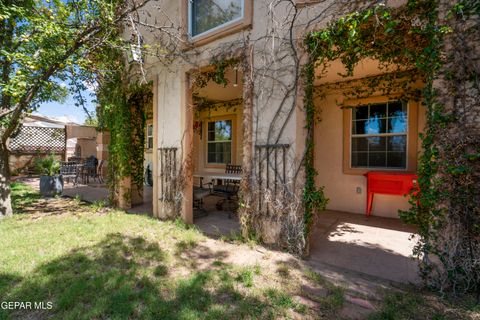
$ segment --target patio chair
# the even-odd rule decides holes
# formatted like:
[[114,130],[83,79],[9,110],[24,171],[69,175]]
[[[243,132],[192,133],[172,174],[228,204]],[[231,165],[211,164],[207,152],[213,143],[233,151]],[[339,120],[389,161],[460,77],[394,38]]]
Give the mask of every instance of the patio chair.
[[81,162],[81,158],[77,156],[74,156],[70,157],[67,159],[69,163],[79,163]]
[[201,187],[194,186],[193,189],[193,202],[194,214],[194,218],[199,218],[208,215],[208,213],[204,207],[204,199],[212,194],[212,191],[209,187],[209,189]]
[[89,178],[91,177],[95,179],[96,175],[97,177],[97,173],[98,159],[94,156],[92,155],[86,159],[84,166],[84,172],[87,185],[89,182]]
[[60,175],[69,183],[71,178],[73,181],[74,186],[77,186],[78,182],[79,173],[78,169],[78,165],[74,162],[62,162],[60,168]]
[[99,183],[104,183],[103,174],[103,168],[105,161],[106,160],[100,160],[98,166],[93,174],[93,176],[94,182],[96,178],[97,179]]
[[[224,179],[221,184],[217,184],[213,185],[213,194],[223,198],[217,202],[216,206],[218,210],[225,210],[229,212],[227,217],[231,218],[231,212],[235,212],[238,207],[238,193],[240,185],[240,182],[237,180]],[[226,166],[225,173],[232,173],[237,174],[242,173],[242,165],[235,165],[227,164]]]

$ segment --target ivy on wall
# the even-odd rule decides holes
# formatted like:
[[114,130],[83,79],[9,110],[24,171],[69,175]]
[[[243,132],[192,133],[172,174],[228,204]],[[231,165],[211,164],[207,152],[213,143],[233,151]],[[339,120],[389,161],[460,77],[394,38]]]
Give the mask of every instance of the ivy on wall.
[[[148,109],[152,103],[153,95],[151,88],[151,83],[140,84],[136,82],[129,82],[126,78],[126,73],[123,67],[110,74],[101,84],[97,92],[97,98],[100,106],[97,112],[99,120],[99,126],[101,130],[108,130],[110,134],[108,169],[108,183],[112,203],[118,204],[119,190],[119,184],[125,178],[130,177],[133,185],[139,193],[143,189],[144,175],[145,121]],[[124,196],[128,203],[131,199],[131,193],[127,192]],[[122,59],[118,54],[117,59]]]
[[[441,290],[450,290],[454,292],[480,291],[480,269],[478,250],[480,235],[480,223],[478,213],[478,184],[474,184],[475,161],[479,160],[478,153],[472,145],[471,138],[457,136],[464,142],[463,146],[455,146],[446,138],[447,128],[462,126],[453,110],[447,112],[434,82],[440,77],[454,88],[465,81],[472,81],[479,76],[473,72],[463,78],[453,76],[456,66],[462,65],[461,59],[455,59],[455,55],[444,57],[442,53],[444,39],[452,29],[439,23],[438,2],[433,0],[417,1],[410,0],[405,6],[397,9],[388,9],[381,5],[359,12],[352,13],[332,23],[323,30],[312,32],[305,39],[309,60],[305,67],[305,106],[308,132],[306,144],[307,152],[305,164],[306,177],[305,194],[305,220],[307,227],[312,224],[314,211],[321,196],[321,189],[315,190],[314,179],[316,172],[313,166],[313,155],[314,141],[312,131],[315,122],[314,91],[315,71],[319,70],[320,77],[328,71],[329,61],[340,60],[346,69],[345,77],[353,75],[354,68],[362,59],[371,58],[378,60],[381,68],[387,72],[385,76],[360,80],[349,84],[350,88],[344,92],[348,98],[361,98],[375,93],[389,96],[401,93],[403,99],[421,99],[426,109],[427,123],[425,132],[422,136],[423,153],[419,157],[419,184],[421,192],[411,197],[411,210],[400,213],[403,220],[418,226],[420,238],[414,253],[422,259],[421,265],[424,277],[430,284]],[[464,20],[467,10],[478,13],[480,9],[471,1],[461,1],[451,6],[451,15],[462,15]],[[461,97],[462,92],[458,90],[451,92],[442,92],[444,96],[454,95]],[[424,84],[420,93],[415,85],[420,79]],[[435,255],[437,262],[430,260]],[[444,66],[450,62],[450,69]],[[459,237],[458,232],[466,234]]]

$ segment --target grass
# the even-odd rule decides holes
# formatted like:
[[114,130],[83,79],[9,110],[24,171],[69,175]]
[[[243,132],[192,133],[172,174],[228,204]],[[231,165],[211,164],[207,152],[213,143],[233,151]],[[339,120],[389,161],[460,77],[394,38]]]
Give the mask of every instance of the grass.
[[[199,253],[205,255],[208,251],[204,243],[205,237],[197,230],[179,221],[164,222],[141,215],[134,215],[104,207],[100,202],[89,206],[78,199],[53,198],[41,199],[31,187],[17,183],[13,190],[15,214],[13,218],[4,219],[0,225],[0,234],[4,235],[0,249],[0,301],[52,302],[53,309],[6,310],[0,308],[0,319],[34,318],[77,319],[107,318],[118,319],[273,319],[280,317],[289,317],[298,312],[314,317],[314,312],[293,301],[293,292],[289,287],[277,288],[278,280],[264,273],[259,265],[248,266],[225,262],[223,256],[216,256],[212,249],[211,258],[198,258]],[[208,265],[199,266],[204,259]]]
[[25,213],[22,209],[26,207],[31,205],[36,202],[41,198],[40,194],[31,187],[25,184],[17,182],[13,182],[11,185],[11,189],[12,193],[11,195],[12,201],[12,205],[14,212],[18,214],[21,213]]
[[396,320],[419,319],[442,320],[473,319],[480,319],[480,305],[471,297],[465,297],[455,300],[445,298],[443,299],[431,293],[430,292],[415,291],[398,292],[385,292],[384,298],[377,312],[370,315],[367,320]]
[[320,303],[326,312],[335,312],[339,310],[344,306],[345,300],[345,288],[333,284],[326,280],[322,276],[310,269],[306,269],[305,272],[305,276],[311,281],[321,287],[325,288],[329,294],[323,297],[311,297]]
[[[0,308],[0,319],[15,319],[19,318],[38,319],[274,319],[282,318],[311,319],[337,319],[339,312],[348,306],[345,296],[348,292],[346,288],[331,283],[320,275],[289,260],[277,262],[273,250],[266,253],[260,261],[250,264],[232,262],[241,249],[243,254],[253,254],[257,251],[249,249],[249,245],[208,240],[194,227],[184,224],[181,220],[161,221],[142,215],[129,214],[106,207],[104,203],[87,204],[78,199],[52,198],[43,200],[31,187],[15,182],[12,187],[14,217],[1,220],[0,227],[2,242],[0,249],[0,302],[9,301],[52,302],[52,309],[7,310]],[[408,291],[403,293],[386,292],[383,301],[376,304],[378,310],[370,315],[370,319],[467,319],[479,311],[473,303],[460,308],[435,296]],[[310,296],[302,291],[301,285],[324,289],[328,293],[321,296]],[[304,301],[311,301],[316,307],[312,306]]]

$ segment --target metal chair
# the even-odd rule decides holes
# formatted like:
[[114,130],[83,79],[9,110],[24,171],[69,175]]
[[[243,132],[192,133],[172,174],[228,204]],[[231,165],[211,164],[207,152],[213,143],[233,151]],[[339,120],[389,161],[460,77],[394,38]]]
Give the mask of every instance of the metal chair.
[[200,187],[194,186],[193,189],[193,202],[194,214],[194,218],[199,218],[208,215],[208,213],[204,207],[204,199],[208,196],[212,194],[212,193],[211,189],[208,189]]
[[75,162],[62,162],[60,168],[60,175],[69,183],[70,179],[73,179],[73,183],[75,187],[78,183],[78,179],[79,175],[78,166]]
[[[231,218],[231,212],[236,210],[238,207],[238,193],[240,185],[240,182],[236,180],[224,179],[221,184],[214,184],[212,188],[213,194],[223,198],[217,202],[216,206],[218,210],[225,210],[229,212],[229,218]],[[226,166],[225,173],[230,173],[238,174],[242,173],[242,165],[235,165],[227,164]]]
[[89,182],[89,178],[91,177],[95,179],[96,176],[97,178],[97,172],[98,160],[95,156],[91,155],[93,156],[88,157],[85,162],[84,169],[86,181],[87,185]]

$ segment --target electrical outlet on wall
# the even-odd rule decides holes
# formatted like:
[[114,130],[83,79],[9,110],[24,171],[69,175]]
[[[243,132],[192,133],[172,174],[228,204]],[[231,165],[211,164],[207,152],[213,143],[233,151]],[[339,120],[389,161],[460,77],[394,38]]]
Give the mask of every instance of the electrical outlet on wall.
[[362,188],[360,187],[356,187],[356,192],[357,194],[361,194],[362,192]]

